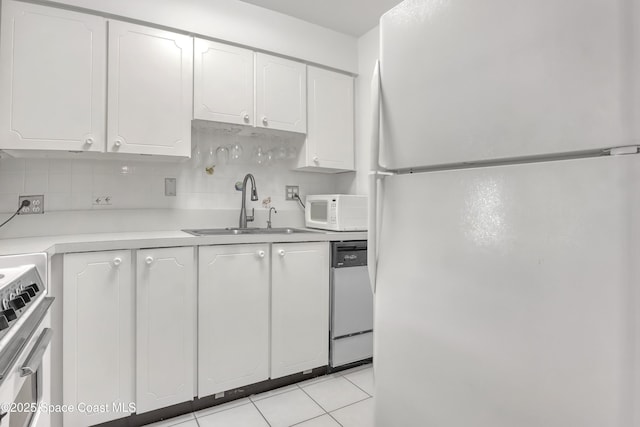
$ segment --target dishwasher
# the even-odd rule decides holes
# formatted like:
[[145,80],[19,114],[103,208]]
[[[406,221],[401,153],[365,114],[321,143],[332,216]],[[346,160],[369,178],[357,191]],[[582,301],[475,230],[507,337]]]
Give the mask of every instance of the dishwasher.
[[332,243],[331,278],[330,353],[329,361],[331,369],[368,359],[373,356],[373,294],[371,289],[367,267],[367,241],[344,241]]

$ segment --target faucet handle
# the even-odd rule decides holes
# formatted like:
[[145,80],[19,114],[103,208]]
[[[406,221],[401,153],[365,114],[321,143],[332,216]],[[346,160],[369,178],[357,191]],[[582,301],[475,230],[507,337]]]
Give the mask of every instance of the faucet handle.
[[252,214],[250,215],[246,215],[246,218],[247,222],[251,222],[254,221],[255,209],[256,208],[252,208]]

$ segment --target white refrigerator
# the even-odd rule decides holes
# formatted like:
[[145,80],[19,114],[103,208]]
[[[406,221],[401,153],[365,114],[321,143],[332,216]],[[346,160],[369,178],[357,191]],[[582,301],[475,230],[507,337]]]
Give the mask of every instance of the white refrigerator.
[[640,170],[640,0],[407,0],[381,17],[380,62],[372,86],[374,101],[370,204],[369,268],[375,292],[375,427],[640,427]]

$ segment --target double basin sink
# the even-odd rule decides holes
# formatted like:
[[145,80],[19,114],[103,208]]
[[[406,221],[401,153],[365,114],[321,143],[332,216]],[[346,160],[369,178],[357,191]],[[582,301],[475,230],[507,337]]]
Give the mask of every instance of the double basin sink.
[[227,235],[240,235],[285,234],[310,233],[313,231],[294,228],[215,228],[213,229],[183,229],[182,231],[190,234],[196,236]]

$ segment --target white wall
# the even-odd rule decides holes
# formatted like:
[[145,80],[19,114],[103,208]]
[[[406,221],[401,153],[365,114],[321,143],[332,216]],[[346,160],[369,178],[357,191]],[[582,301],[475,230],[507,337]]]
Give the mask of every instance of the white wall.
[[358,64],[359,74],[356,80],[356,97],[355,101],[356,109],[356,123],[355,148],[356,172],[341,174],[338,179],[338,188],[340,192],[355,194],[368,194],[368,177],[370,155],[369,150],[371,134],[371,81],[376,60],[379,56],[379,27],[376,27],[358,39]]
[[133,19],[247,46],[288,56],[350,72],[356,74],[358,67],[356,38],[286,15],[236,0],[47,0],[43,0],[47,3],[55,3]]

